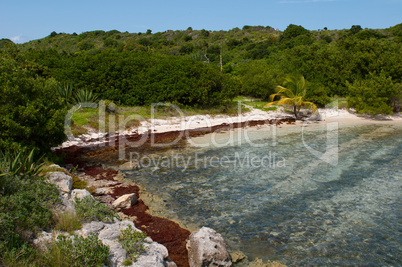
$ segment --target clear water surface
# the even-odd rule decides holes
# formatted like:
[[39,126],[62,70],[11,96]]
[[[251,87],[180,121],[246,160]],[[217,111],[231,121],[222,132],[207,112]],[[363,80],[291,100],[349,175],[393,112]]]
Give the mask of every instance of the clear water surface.
[[[143,167],[137,171],[127,172],[129,178],[144,186],[152,193],[163,196],[167,217],[177,218],[194,225],[211,227],[223,235],[232,250],[240,250],[252,259],[257,257],[266,260],[276,260],[288,265],[402,265],[401,189],[402,185],[402,130],[400,124],[372,124],[342,127],[338,128],[338,163],[334,166],[319,159],[310,152],[303,143],[318,151],[325,152],[327,133],[325,125],[306,127],[302,138],[300,127],[285,126],[276,130],[262,129],[249,132],[249,141],[221,146],[211,145],[202,148],[190,146],[185,149],[166,152],[156,155],[141,155]],[[218,143],[228,137],[230,133],[220,133],[214,136]],[[191,142],[205,143],[210,136],[197,139]],[[240,132],[234,137],[237,141]]]

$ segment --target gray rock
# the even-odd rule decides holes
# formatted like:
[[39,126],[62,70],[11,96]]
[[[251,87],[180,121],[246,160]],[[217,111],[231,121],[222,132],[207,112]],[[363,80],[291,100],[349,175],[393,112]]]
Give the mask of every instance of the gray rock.
[[110,247],[110,251],[111,253],[109,259],[111,266],[122,266],[121,263],[125,260],[127,256],[126,252],[118,241],[118,237],[121,235],[121,231],[131,226],[133,229],[142,232],[136,228],[133,222],[125,220],[126,221],[118,221],[112,224],[104,224],[104,228],[100,231],[98,236],[102,243]]
[[232,266],[231,258],[227,250],[226,245],[222,236],[214,230],[206,227],[202,227],[201,229],[191,234],[188,241],[186,245],[189,254],[189,263],[190,267],[209,266]]
[[73,191],[72,189],[71,196],[71,200],[74,201],[75,201],[75,198],[79,199],[80,200],[81,200],[86,197],[90,197],[94,198],[93,197],[90,192],[89,192],[85,189],[74,189]]
[[132,207],[137,201],[137,197],[134,192],[130,194],[126,194],[122,196],[115,200],[112,204],[114,208],[119,209],[126,209]]
[[153,243],[145,243],[144,245],[145,251],[137,260],[133,265],[133,266],[140,267],[152,266],[159,267],[165,267],[166,265],[166,261],[168,258],[168,251],[166,247],[156,242],[151,242]]
[[89,236],[92,233],[96,235],[99,235],[99,233],[105,226],[105,224],[103,222],[93,221],[92,222],[84,224],[83,224],[81,229],[76,231],[75,233],[84,237],[85,238]]
[[96,194],[94,195],[104,195],[109,194],[113,192],[113,188],[109,187],[104,187],[106,188],[96,188],[94,193]]
[[62,205],[58,207],[59,210],[64,211],[68,211],[74,213],[75,213],[75,206],[72,200],[71,199],[69,194],[65,193],[61,193],[60,196],[62,201]]
[[66,193],[70,193],[72,188],[72,177],[67,175],[63,172],[51,172],[49,178],[50,182],[58,186],[61,191]]

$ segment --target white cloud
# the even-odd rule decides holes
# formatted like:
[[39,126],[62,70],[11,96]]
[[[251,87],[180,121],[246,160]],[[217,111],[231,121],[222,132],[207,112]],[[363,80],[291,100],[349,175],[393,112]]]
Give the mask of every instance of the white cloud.
[[20,35],[12,37],[9,39],[15,43],[22,43],[26,42],[27,38],[26,37],[22,35]]

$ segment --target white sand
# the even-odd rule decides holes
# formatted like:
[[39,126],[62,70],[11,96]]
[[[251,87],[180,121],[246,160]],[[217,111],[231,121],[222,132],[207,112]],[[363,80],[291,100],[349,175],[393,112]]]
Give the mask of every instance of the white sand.
[[[121,135],[142,134],[148,132],[161,133],[175,131],[181,131],[215,126],[225,124],[229,124],[258,120],[277,119],[292,116],[281,112],[274,111],[267,112],[256,109],[251,109],[251,111],[237,116],[231,116],[221,115],[217,116],[201,115],[177,117],[173,117],[168,119],[157,119],[142,121],[140,126],[127,131],[118,131],[114,134]],[[371,116],[357,115],[352,111],[332,109],[319,109],[319,115],[313,115],[305,122],[297,121],[296,125],[312,123],[319,123],[338,122],[341,124],[354,124],[377,123],[402,123],[402,118],[399,114],[391,116],[377,115],[379,116]],[[99,140],[106,136],[106,133],[102,133],[93,131],[89,134],[81,135],[77,137],[72,137],[57,148],[64,148],[72,146],[93,146],[104,142]],[[317,121],[318,117],[322,120]]]

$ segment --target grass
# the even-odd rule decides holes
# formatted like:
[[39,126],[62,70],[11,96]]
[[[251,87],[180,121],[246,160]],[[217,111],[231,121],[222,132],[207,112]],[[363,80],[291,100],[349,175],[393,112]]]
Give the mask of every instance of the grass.
[[74,212],[66,211],[64,212],[55,212],[54,214],[54,218],[55,224],[54,229],[67,232],[71,234],[73,233],[73,231],[81,229],[81,225],[80,221],[78,217]]
[[259,109],[265,111],[276,111],[277,109],[278,108],[274,105],[270,107],[266,108],[264,107],[268,102],[269,101],[264,101],[261,99],[257,98],[253,98],[241,96],[237,96],[233,101],[241,102],[243,105],[250,106],[255,109]]
[[[100,119],[99,109],[93,109],[87,108],[81,109],[74,113],[72,120],[72,133],[76,136],[88,133],[90,128],[97,132],[104,132],[122,130],[127,130],[139,126],[140,121],[152,119],[166,119],[172,117],[199,115],[204,115],[208,114],[213,116],[221,114],[234,115],[238,112],[237,102],[232,102],[232,103],[216,107],[209,108],[195,107],[179,107],[174,105],[158,106],[143,106],[127,107],[129,106],[116,107],[115,112],[105,112],[105,117]],[[122,123],[122,129],[120,129],[120,123]],[[243,108],[242,111],[248,111]]]

